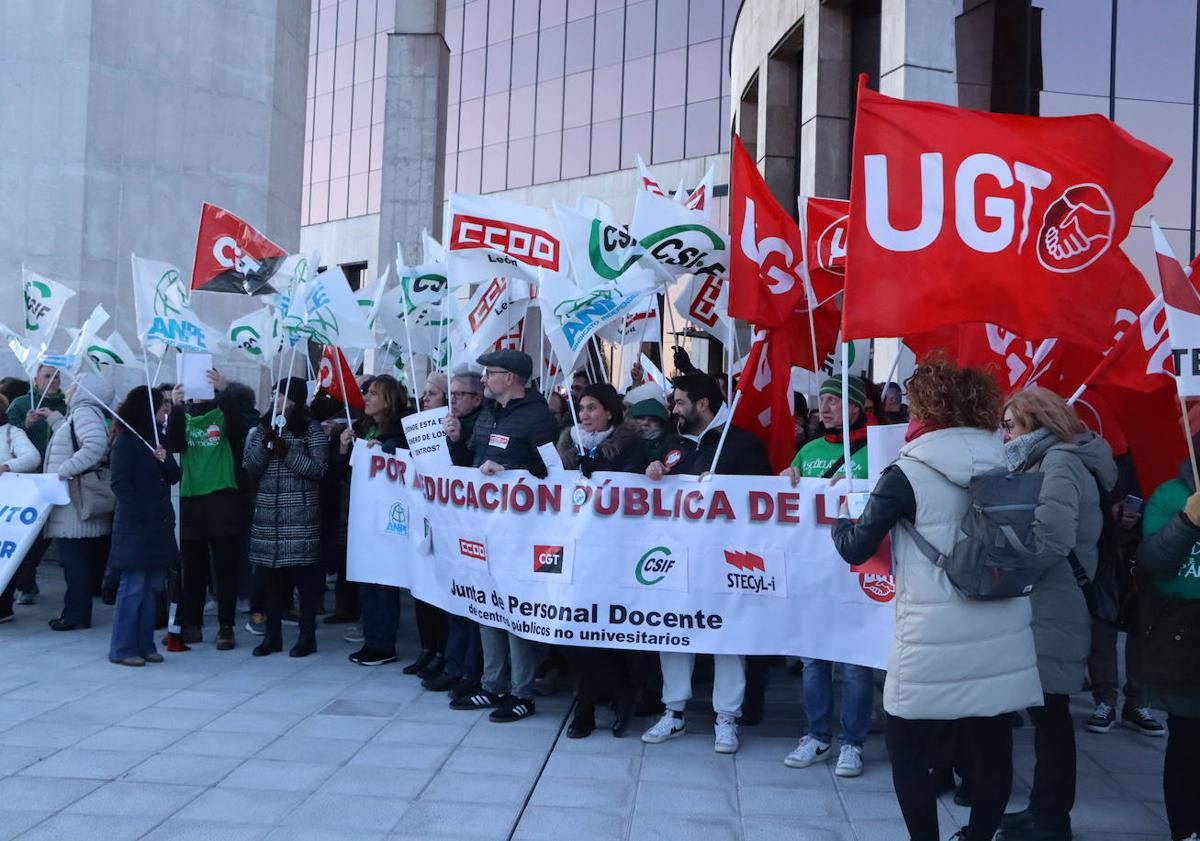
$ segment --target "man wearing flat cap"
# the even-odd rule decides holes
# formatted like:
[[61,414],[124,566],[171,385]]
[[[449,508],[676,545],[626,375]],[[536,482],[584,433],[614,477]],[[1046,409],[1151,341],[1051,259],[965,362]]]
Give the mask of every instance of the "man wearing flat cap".
[[[527,392],[527,384],[532,375],[533,363],[529,355],[513,349],[484,353],[476,362],[483,367],[482,378],[486,400],[474,426],[469,447],[473,454],[473,465],[486,475],[494,475],[506,469],[527,470],[540,478],[547,474],[537,447],[555,440],[559,427],[541,394]],[[538,644],[497,628],[480,626],[484,665],[480,693],[451,701],[451,708],[468,710],[493,708],[489,718],[495,722],[517,721],[534,713],[533,684],[538,655]],[[457,418],[449,417],[444,421],[447,438],[453,442],[459,440],[463,430]],[[505,680],[505,666],[509,666],[510,680]]]

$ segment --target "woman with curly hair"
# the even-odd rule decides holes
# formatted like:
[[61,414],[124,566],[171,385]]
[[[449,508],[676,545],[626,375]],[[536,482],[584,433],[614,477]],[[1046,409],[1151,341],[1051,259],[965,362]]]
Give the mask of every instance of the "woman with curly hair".
[[857,524],[848,519],[844,508],[832,534],[836,547],[846,562],[857,565],[872,557],[890,531],[896,592],[895,628],[884,692],[886,736],[896,794],[912,841],[938,841],[936,789],[927,769],[949,764],[945,753],[961,738],[971,754],[973,797],[969,823],[952,837],[966,841],[991,840],[1002,817],[1012,786],[1012,733],[1005,714],[1040,703],[1041,695],[1028,599],[972,601],[960,594],[942,569],[929,560],[911,536],[913,529],[941,553],[949,553],[959,539],[960,523],[968,507],[967,486],[975,475],[1006,469],[1004,449],[996,433],[1001,394],[987,373],[972,369],[958,369],[941,360],[920,365],[906,384],[911,418],[905,444],[894,463],[883,472]]

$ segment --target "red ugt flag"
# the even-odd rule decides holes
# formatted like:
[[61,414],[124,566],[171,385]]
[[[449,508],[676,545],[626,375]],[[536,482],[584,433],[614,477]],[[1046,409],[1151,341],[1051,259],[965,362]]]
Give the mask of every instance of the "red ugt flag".
[[735,135],[731,161],[729,314],[763,328],[777,327],[789,319],[806,298],[802,265],[804,253],[799,228],[774,199],[739,138]]
[[345,405],[362,410],[365,406],[362,392],[341,350],[333,346],[326,345],[323,349],[318,375],[318,383],[319,389]]
[[738,383],[738,388],[741,393],[733,418],[733,425],[752,433],[762,442],[768,454],[773,470],[780,471],[788,466],[795,454],[796,447],[791,384],[791,350],[786,335],[780,330],[756,331],[750,352]]
[[1118,245],[1126,238],[1134,212],[1149,200],[1171,159],[1099,115],[1043,118],[983,113],[934,103],[902,101],[874,93],[860,84],[855,132],[843,328],[847,339],[915,334],[948,324],[976,321],[992,322],[1022,336],[1052,336],[1103,351],[1107,344],[1108,315],[1115,309],[1122,279],[1131,266]]
[[807,245],[807,262],[811,285],[818,302],[823,302],[844,289],[849,209],[849,200],[818,197],[809,197],[804,204],[804,209]]
[[202,211],[192,278],[192,289],[206,291],[239,293],[252,295],[273,293],[269,281],[287,255],[285,251],[237,216],[219,207],[204,202]]

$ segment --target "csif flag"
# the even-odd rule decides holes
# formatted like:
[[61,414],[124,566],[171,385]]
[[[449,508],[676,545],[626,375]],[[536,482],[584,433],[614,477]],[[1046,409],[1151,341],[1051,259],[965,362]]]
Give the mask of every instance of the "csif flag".
[[86,349],[87,357],[97,371],[102,370],[102,366],[109,365],[139,369],[145,370],[144,362],[141,357],[137,356],[118,331],[114,330],[107,339],[93,338]]
[[24,331],[27,338],[45,347],[50,344],[66,303],[76,293],[63,284],[22,267],[25,320]]
[[287,255],[285,251],[247,223],[229,211],[208,203],[203,203],[192,276],[192,289],[205,291],[237,293],[253,295],[274,293],[270,282]]
[[732,154],[730,212],[731,242],[729,265],[729,315],[749,322],[760,328],[773,328],[784,324],[806,301],[803,267],[804,248],[799,228],[773,197],[757,168],[735,134]]
[[365,406],[363,395],[343,353],[336,346],[324,345],[318,372],[318,389],[344,405],[362,410]]
[[1128,233],[1134,212],[1149,200],[1172,159],[1098,115],[1046,118],[984,113],[935,103],[902,101],[867,90],[864,76],[859,87],[853,154],[843,327],[847,338],[902,336],[961,322],[988,321],[1023,336],[1053,336],[1102,351],[1107,345],[1107,333],[1101,329],[1118,304],[1122,278],[1132,266],[1119,246]]

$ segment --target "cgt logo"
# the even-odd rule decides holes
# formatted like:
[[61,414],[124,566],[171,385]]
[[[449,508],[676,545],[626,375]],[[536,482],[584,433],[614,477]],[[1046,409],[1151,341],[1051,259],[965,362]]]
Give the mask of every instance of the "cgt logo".
[[561,246],[558,239],[544,231],[505,221],[457,214],[452,221],[450,250],[488,249],[502,253],[524,264],[559,272]]
[[772,564],[778,575],[768,571],[765,559],[754,552],[724,550],[725,564],[739,571],[735,572],[725,571],[724,592],[735,593],[743,592],[780,597],[787,597],[784,556],[780,555]]
[[481,541],[464,538],[458,538],[459,552],[461,556],[473,560],[487,562],[487,555],[485,543]]
[[211,254],[218,264],[226,268],[231,268],[240,273],[248,275],[260,272],[264,265],[246,253],[233,237],[225,235],[217,238],[214,242]]
[[563,546],[541,545],[534,545],[533,550],[533,572],[543,574],[556,574],[560,575],[563,573],[565,552]]

